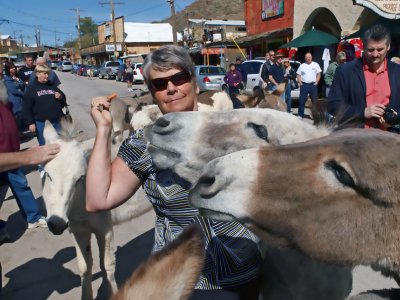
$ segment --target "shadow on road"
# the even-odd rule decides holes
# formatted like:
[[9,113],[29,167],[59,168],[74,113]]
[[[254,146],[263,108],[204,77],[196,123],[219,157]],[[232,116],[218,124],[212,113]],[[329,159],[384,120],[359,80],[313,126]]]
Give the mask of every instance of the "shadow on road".
[[118,286],[121,286],[131,275],[136,268],[145,260],[149,257],[153,246],[154,240],[154,229],[151,229],[132,240],[123,246],[118,248],[116,252],[116,272],[115,276],[116,280]]
[[31,299],[42,300],[48,299],[52,293],[56,291],[60,294],[63,294],[80,285],[80,276],[75,274],[71,271],[62,265],[75,258],[75,251],[74,247],[67,247],[56,253],[54,257],[50,259],[44,258],[36,258],[31,260],[24,264],[17,267],[5,274],[5,277],[9,278],[7,285],[3,288],[2,295],[5,299],[21,300],[31,298]]

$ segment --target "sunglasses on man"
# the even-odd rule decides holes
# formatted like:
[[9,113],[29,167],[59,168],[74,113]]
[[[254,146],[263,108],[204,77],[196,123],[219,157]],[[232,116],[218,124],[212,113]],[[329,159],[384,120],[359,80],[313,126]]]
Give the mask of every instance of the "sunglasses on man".
[[191,81],[191,76],[189,72],[185,71],[181,71],[171,76],[167,77],[151,79],[150,82],[152,86],[155,91],[161,91],[166,89],[168,85],[168,82],[172,82],[175,86],[179,86]]

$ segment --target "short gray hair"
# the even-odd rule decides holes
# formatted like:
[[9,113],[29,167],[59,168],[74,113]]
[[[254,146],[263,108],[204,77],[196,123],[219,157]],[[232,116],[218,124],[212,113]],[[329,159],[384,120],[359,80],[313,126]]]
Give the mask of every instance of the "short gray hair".
[[167,71],[174,68],[178,69],[182,71],[188,71],[194,81],[195,77],[194,64],[186,49],[173,45],[166,45],[157,49],[149,54],[146,58],[143,67],[143,76],[146,83],[150,90],[152,89],[150,82],[150,70],[152,69],[162,71]]

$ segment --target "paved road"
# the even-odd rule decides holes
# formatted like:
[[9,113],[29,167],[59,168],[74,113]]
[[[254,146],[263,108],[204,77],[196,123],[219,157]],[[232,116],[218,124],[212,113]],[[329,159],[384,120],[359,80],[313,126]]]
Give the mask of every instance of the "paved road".
[[[67,300],[80,298],[80,279],[76,263],[75,252],[70,235],[66,232],[60,236],[54,236],[46,229],[39,229],[26,230],[25,225],[12,194],[8,191],[4,204],[0,211],[0,219],[6,220],[9,231],[12,237],[12,243],[1,245],[0,250],[0,258],[3,268],[3,299],[32,299],[37,300],[52,299],[56,300],[63,299]],[[123,282],[137,265],[149,255],[153,240],[154,213],[150,212],[137,219],[115,227],[116,256],[117,260],[116,278],[118,285]],[[80,123],[88,138],[94,136],[94,126],[89,115],[89,104],[93,96],[106,95],[116,92],[127,101],[135,105],[135,100],[131,98],[124,83],[97,79],[91,80],[66,73],[58,73],[63,83],[61,87],[66,94],[73,118]],[[377,289],[397,287],[396,282],[384,278],[378,273],[373,271],[368,267],[357,267],[354,272],[353,288],[352,295],[370,289]],[[93,280],[94,296],[98,295],[98,299],[102,299],[101,279],[99,271],[97,246],[93,240],[92,245],[94,256],[94,276]],[[27,177],[34,194],[38,201],[42,202],[40,181],[38,173],[35,169],[27,169]],[[33,140],[22,145],[22,149],[34,145],[37,141]]]

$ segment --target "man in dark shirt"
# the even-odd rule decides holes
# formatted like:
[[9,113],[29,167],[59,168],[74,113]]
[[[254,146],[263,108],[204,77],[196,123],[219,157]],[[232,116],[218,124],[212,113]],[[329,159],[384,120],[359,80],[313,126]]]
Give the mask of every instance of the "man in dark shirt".
[[275,58],[273,65],[270,67],[269,74],[269,79],[270,83],[268,87],[269,92],[270,91],[275,91],[280,83],[282,83],[284,79],[284,71],[282,65],[283,54],[278,53]]
[[25,56],[25,66],[21,67],[18,72],[18,77],[27,85],[29,80],[30,74],[34,71],[35,67],[34,65],[33,56],[28,54],[28,55]]
[[273,50],[271,50],[265,54],[265,58],[266,62],[263,64],[261,72],[261,77],[264,82],[264,85],[266,88],[269,81],[269,71],[272,65],[275,58],[275,51]]

